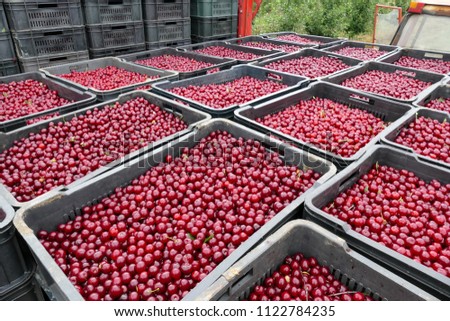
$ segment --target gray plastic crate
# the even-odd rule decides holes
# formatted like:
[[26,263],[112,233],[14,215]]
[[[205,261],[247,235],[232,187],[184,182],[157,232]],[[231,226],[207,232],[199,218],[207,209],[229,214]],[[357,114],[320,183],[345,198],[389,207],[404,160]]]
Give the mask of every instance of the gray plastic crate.
[[8,292],[17,287],[18,284],[23,283],[24,275],[32,273],[35,269],[35,263],[28,249],[20,241],[19,237],[13,224],[13,220],[15,216],[15,210],[8,204],[4,198],[0,197],[0,271],[0,301],[7,291]]
[[[226,41],[227,43],[232,44],[244,46],[248,43],[251,42],[264,43],[271,44],[275,46],[279,46],[286,45],[294,47],[297,47],[299,51],[305,48],[312,48],[316,47],[315,45],[307,44],[302,44],[290,43],[282,41],[266,38],[259,36],[245,36],[247,37],[236,38],[230,39]],[[278,50],[283,51],[281,48],[279,49],[275,49]]]
[[220,17],[208,18],[191,16],[191,34],[196,36],[205,37],[209,37],[222,35],[235,34],[237,33],[237,15],[233,16]]
[[[398,46],[386,45],[377,44],[364,42],[348,41],[341,42],[343,43],[324,48],[323,50],[329,52],[335,52],[347,47],[367,49],[377,50],[380,51],[384,51],[385,53],[376,58],[370,60],[375,60],[379,61],[385,57],[392,54],[400,49]],[[361,60],[361,59],[353,57],[355,59]],[[363,60],[366,61],[368,60]]]
[[140,52],[146,50],[146,46],[144,42],[141,44],[127,46],[111,48],[103,49],[95,49],[89,50],[89,58],[94,59],[106,57],[115,57],[121,55],[137,52]]
[[[164,80],[178,80],[178,73],[170,71],[162,71],[129,63],[113,57],[106,57],[92,60],[84,61],[52,67],[44,68],[41,70],[50,77],[59,80],[64,83],[86,90],[88,90],[97,95],[98,100],[104,101],[115,98],[120,94],[134,90],[139,87],[152,84],[152,83]],[[100,90],[93,88],[89,88],[58,76],[66,73],[67,74],[73,71],[84,71],[107,67],[108,66],[113,66],[133,72],[137,72],[149,76],[160,76],[156,79],[150,79],[144,82],[130,85],[110,90]]]
[[16,57],[12,40],[11,34],[8,32],[3,32],[5,33],[0,32],[0,55],[1,59],[7,60],[11,60],[15,58]]
[[[62,188],[71,188],[77,186],[134,158],[142,154],[150,151],[190,132],[197,124],[209,119],[209,115],[174,101],[143,91],[136,91],[122,95],[116,99],[91,106],[69,113],[65,113],[60,116],[7,133],[0,133],[0,153],[12,146],[14,142],[27,137],[32,133],[36,133],[48,127],[49,123],[65,122],[77,116],[81,115],[94,108],[101,109],[116,102],[123,103],[131,99],[139,97],[143,97],[148,101],[160,107],[166,111],[180,117],[188,125],[187,129],[151,143],[144,147],[120,158],[91,172],[67,186],[55,189],[56,192]],[[4,197],[8,203],[15,207],[22,207],[46,198],[44,194],[33,200],[26,202],[18,202],[12,194],[7,189],[4,185],[0,183],[0,196]],[[45,194],[53,195],[53,190]]]
[[191,39],[189,36],[189,38],[181,40],[174,41],[170,41],[158,42],[160,41],[154,42],[146,42],[146,49],[149,50],[164,48],[171,47],[176,47],[183,46],[191,44]]
[[249,53],[252,53],[259,56],[258,58],[251,60],[237,60],[237,62],[243,64],[247,64],[251,62],[255,62],[260,61],[265,59],[269,59],[272,57],[276,57],[282,55],[283,53],[279,51],[271,51],[241,46],[228,44],[222,41],[208,41],[210,42],[205,42],[187,46],[178,47],[178,49],[188,51],[194,51],[208,47],[213,46],[217,46],[232,49],[238,51]]
[[191,35],[192,43],[195,44],[208,42],[215,41],[225,41],[233,38],[236,37],[236,33],[232,33],[232,34],[219,35],[208,37],[204,37],[193,35]]
[[191,0],[191,15],[201,17],[214,17],[234,15],[238,14],[238,0]]
[[86,28],[88,38],[89,48],[90,50],[97,49],[103,49],[143,44],[145,42],[144,31],[144,25],[142,21],[140,22],[132,22],[91,25],[87,25]]
[[[450,53],[447,53],[432,51],[419,50],[402,48],[399,51],[391,53],[391,54],[379,60],[381,62],[393,64],[401,58],[401,57],[406,56],[419,59],[434,59],[449,62],[450,60]],[[415,68],[407,67],[413,69],[419,69],[424,71],[433,72],[428,70],[420,68]],[[446,74],[450,74],[450,71]]]
[[141,0],[83,0],[83,8],[86,21],[86,24],[104,24],[124,22],[133,22],[142,20],[142,15]]
[[[0,122],[0,132],[6,132],[15,130],[19,128],[27,126],[27,121],[33,119],[58,112],[61,114],[71,112],[84,107],[95,102],[97,97],[94,94],[71,87],[54,80],[39,72],[31,72],[10,76],[0,78],[0,84],[22,81],[29,79],[32,79],[40,82],[48,86],[49,89],[57,92],[59,96],[73,102],[63,106],[57,107],[11,120]],[[0,147],[1,145],[1,137],[0,139]]]
[[[187,72],[179,72],[179,79],[181,80],[207,74],[208,71],[212,69],[218,69],[222,70],[230,67],[236,63],[233,59],[219,58],[207,56],[202,55],[190,52],[179,51],[174,48],[164,48],[150,51],[135,53],[127,55],[117,57],[125,61],[133,63],[140,65],[144,65],[136,63],[136,61],[156,57],[168,55],[173,56],[182,57],[212,64],[212,66],[193,71]],[[154,67],[153,67],[149,66],[152,68],[159,69]]]
[[149,0],[143,0],[143,12],[144,20],[156,20],[161,21],[166,20],[185,19],[190,17],[190,2],[185,0],[163,0],[159,1]]
[[[264,60],[260,62],[253,64],[261,67],[266,68],[268,64],[279,61],[284,61],[289,60],[296,59],[309,56],[318,58],[322,57],[336,58],[349,67],[346,69],[340,70],[332,74],[324,76],[313,78],[313,80],[322,80],[326,77],[329,77],[333,75],[338,75],[347,70],[353,70],[354,68],[359,66],[362,62],[359,60],[335,54],[322,51],[317,49],[311,48],[305,48],[300,51],[292,53],[278,57],[273,58]],[[291,73],[295,76],[297,74]]]
[[152,43],[157,42],[161,42],[178,41],[190,38],[191,32],[191,26],[190,19],[178,19],[180,20],[168,21],[145,21],[145,41]]
[[[375,70],[379,70],[383,72],[392,73],[398,73],[404,76],[416,79],[427,82],[436,83],[442,80],[444,76],[438,74],[405,68],[384,63],[378,62],[370,62],[360,65],[359,67],[344,71],[336,75],[332,75],[324,78],[323,81],[337,84],[341,84],[344,80],[355,77],[364,73],[368,71]],[[382,94],[372,93],[379,96],[386,97],[390,99],[402,102],[411,103],[415,101],[420,94],[420,93],[414,97],[410,99],[401,99],[393,97],[381,95]]]
[[[301,37],[312,41],[319,42],[319,44],[313,44],[315,45],[320,49],[332,46],[332,45],[336,45],[344,41],[344,39],[340,39],[328,37],[312,35],[300,34],[293,32],[274,32],[276,33],[271,33],[261,34],[261,36],[268,38],[272,38],[276,39],[280,36],[287,35],[296,35]],[[298,42],[294,42],[282,40],[283,41],[291,43],[300,43]]]
[[300,220],[294,220],[287,223],[238,261],[196,299],[204,301],[228,301],[247,300],[250,293],[256,285],[261,285],[263,281],[279,268],[287,256],[291,256],[300,252],[307,257],[315,257],[321,265],[328,266],[333,276],[352,291],[362,292],[375,300],[420,301],[427,300],[437,300],[436,298],[361,255],[350,249],[345,241],[315,224],[311,222]]
[[13,32],[12,34],[15,47],[17,53],[20,58],[37,57],[59,54],[70,54],[74,52],[83,51],[87,50],[87,44],[84,26],[78,26],[78,27],[46,29],[42,29],[39,31],[27,31]]
[[334,175],[336,170],[334,165],[260,133],[224,119],[218,119],[202,123],[195,128],[193,132],[134,160],[79,186],[60,193],[54,197],[48,198],[45,202],[33,204],[18,211],[14,222],[17,229],[30,247],[38,262],[40,276],[44,289],[49,289],[52,294],[51,299],[64,300],[82,300],[81,296],[39,241],[36,236],[40,229],[52,230],[56,229],[57,225],[75,217],[83,206],[94,204],[114,191],[116,187],[128,185],[131,181],[165,160],[167,155],[179,156],[184,147],[192,148],[203,138],[216,130],[226,131],[234,136],[257,140],[263,143],[266,148],[281,153],[284,157],[285,162],[302,168],[307,165],[323,175],[311,189],[296,199],[251,236],[232,253],[196,286],[183,300],[191,300],[197,297],[229,268],[234,263],[263,239],[293,217],[297,212],[305,197],[318,186]]
[[413,103],[413,106],[418,107],[424,107],[431,101],[435,99],[444,98],[450,98],[450,78],[444,78],[439,82],[430,87],[426,90],[421,93]]
[[413,122],[419,117],[423,117],[432,119],[437,120],[442,123],[443,122],[450,122],[450,114],[447,113],[426,108],[420,108],[418,109],[414,109],[400,119],[396,124],[389,127],[383,134],[380,141],[384,144],[395,147],[402,150],[416,154],[418,159],[421,159],[427,162],[446,167],[450,169],[450,164],[443,161],[437,160],[430,157],[424,156],[416,152],[411,148],[395,142],[395,140],[403,128],[407,128],[409,124]]
[[0,77],[2,77],[16,74],[20,73],[20,71],[18,63],[16,59],[9,59],[3,60],[4,59],[0,60]]
[[418,159],[416,155],[404,152],[391,147],[383,146],[377,146],[368,151],[363,157],[316,190],[314,195],[306,199],[304,213],[306,219],[313,221],[344,238],[351,247],[386,267],[401,277],[414,284],[440,299],[450,300],[450,279],[439,273],[395,251],[356,232],[346,223],[324,212],[321,208],[327,205],[341,193],[351,187],[358,179],[369,171],[376,163],[410,171],[422,179],[429,182],[433,179],[437,179],[445,184],[450,184],[450,170],[426,163]]
[[[305,87],[309,82],[308,78],[290,75],[271,71],[253,66],[243,65],[238,66],[234,66],[229,70],[219,72],[190,79],[183,80],[172,82],[161,82],[154,85],[153,90],[158,93],[172,99],[177,99],[187,103],[196,108],[207,112],[214,117],[218,117],[231,118],[235,109],[245,106],[260,103],[283,95],[293,90]],[[239,105],[235,104],[223,109],[216,109],[201,103],[173,93],[168,90],[177,87],[198,86],[210,84],[219,84],[232,81],[247,76],[248,76],[262,80],[269,80],[287,85],[288,87],[277,92],[269,94]]]
[[3,0],[0,0],[0,34],[3,33],[9,32],[9,28],[8,23],[6,16],[4,7],[3,2]]
[[5,292],[0,294],[0,301],[46,301],[43,295],[42,290],[37,282],[34,277],[27,274],[28,278],[21,283]]
[[26,72],[37,71],[41,68],[56,66],[69,63],[81,61],[89,59],[89,54],[87,50],[73,53],[69,53],[37,57],[23,58],[17,58],[22,72]]
[[81,8],[81,0],[59,0],[55,1],[43,0],[21,1],[3,1],[9,24],[11,30],[16,32],[21,31],[31,31],[29,30],[41,31],[48,28],[59,28],[76,26],[80,26],[84,25],[84,21]]
[[[383,134],[393,127],[401,123],[403,116],[413,109],[410,105],[403,104],[376,96],[364,94],[340,86],[319,82],[313,84],[307,88],[299,90],[262,104],[253,104],[235,111],[235,117],[239,122],[263,132],[272,134],[296,145],[307,151],[318,155],[336,164],[339,169],[342,169],[363,156],[367,150],[379,142]],[[267,115],[277,113],[301,101],[308,100],[314,97],[325,98],[338,103],[344,104],[352,108],[364,110],[383,120],[383,121],[391,124],[357,152],[353,155],[349,157],[344,157],[295,138],[278,130],[266,126],[256,121],[257,118],[261,118]]]

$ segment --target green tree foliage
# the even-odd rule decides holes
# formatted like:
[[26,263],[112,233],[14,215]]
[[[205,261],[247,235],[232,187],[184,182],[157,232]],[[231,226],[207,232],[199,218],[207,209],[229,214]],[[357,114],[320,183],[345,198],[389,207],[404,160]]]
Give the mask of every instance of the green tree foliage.
[[356,35],[370,32],[373,26],[373,16],[376,3],[390,5],[399,6],[406,10],[411,0],[310,0],[263,0],[260,10],[254,22],[253,30],[253,34],[282,31],[293,31],[318,35],[337,37],[352,37]]

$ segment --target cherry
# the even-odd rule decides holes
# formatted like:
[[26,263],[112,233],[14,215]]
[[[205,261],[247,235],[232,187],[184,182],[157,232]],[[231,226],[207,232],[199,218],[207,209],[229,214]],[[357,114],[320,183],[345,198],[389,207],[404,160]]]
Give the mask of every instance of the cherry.
[[247,52],[242,51],[220,46],[209,46],[204,48],[195,50],[195,52],[207,55],[215,56],[225,58],[229,58],[241,60],[253,60],[258,58],[262,56],[253,53]]
[[442,74],[446,74],[450,73],[450,61],[445,61],[441,59],[437,58],[425,58],[421,59],[408,56],[401,56],[398,60],[394,62],[395,65],[429,71]]
[[135,63],[160,69],[167,70],[172,70],[180,72],[187,72],[194,71],[206,68],[213,66],[212,63],[205,62],[198,60],[181,56],[170,55],[166,54],[168,55],[163,55],[135,61]]
[[302,49],[302,47],[299,47],[294,45],[284,44],[280,44],[280,45],[268,42],[260,41],[253,41],[239,44],[243,46],[255,48],[267,50],[275,50],[282,51],[288,53],[290,53],[298,51]]
[[429,101],[424,107],[426,107],[432,109],[443,111],[450,113],[450,98],[439,97],[439,98]]
[[[44,83],[31,79],[26,80],[6,83],[0,83],[0,92],[3,92],[0,96],[0,122],[2,122],[37,113],[50,109],[66,105],[73,102],[59,96],[58,92],[50,89]],[[58,115],[56,114],[45,116],[27,121],[27,124],[31,124]]]
[[357,47],[346,46],[342,48],[333,52],[340,55],[351,57],[357,59],[366,61],[375,59],[387,53],[387,51],[381,50],[377,48],[373,47],[369,47],[365,48]]
[[276,37],[276,39],[281,40],[299,43],[304,44],[311,44],[315,45],[317,44],[321,44],[322,42],[317,40],[313,40],[303,37],[293,34],[289,34],[285,35],[280,35]]
[[130,85],[144,82],[150,79],[155,79],[160,76],[151,76],[129,71],[113,66],[107,66],[107,67],[84,71],[72,71],[67,74],[62,74],[58,76],[82,85],[88,87],[103,91],[110,90]]
[[213,84],[198,86],[191,85],[186,87],[176,87],[169,90],[173,93],[199,102],[215,109],[222,109],[235,104],[242,104],[263,96],[264,96],[278,91],[288,87],[286,85],[269,80],[261,80],[248,76],[246,76],[229,82],[218,84]]

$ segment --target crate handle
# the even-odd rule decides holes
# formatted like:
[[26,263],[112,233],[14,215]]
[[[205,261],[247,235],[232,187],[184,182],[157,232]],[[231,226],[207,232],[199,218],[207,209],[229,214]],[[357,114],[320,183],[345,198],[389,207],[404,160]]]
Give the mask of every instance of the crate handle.
[[47,3],[43,4],[38,4],[38,9],[45,8],[53,8],[58,7],[58,4],[56,3]]
[[172,22],[167,22],[163,24],[167,26],[168,25],[176,25],[179,23],[176,21],[170,21]]
[[227,17],[221,17],[216,19],[218,20],[216,21],[227,21],[232,20]]
[[374,100],[367,97],[360,96],[356,94],[352,94],[349,96],[349,100],[351,100],[360,103],[368,104],[373,105],[375,103]]
[[426,58],[430,58],[441,59],[441,60],[445,58],[444,57],[443,54],[435,53],[430,53],[428,52],[424,54],[425,59]]
[[48,60],[52,62],[57,61],[61,61],[69,59],[66,57],[57,57],[55,58],[51,58]]
[[112,26],[111,29],[114,30],[126,29],[127,27],[126,25],[122,25],[120,26]]
[[279,82],[284,80],[283,79],[282,75],[271,73],[267,73],[267,77],[270,81],[271,80]]
[[119,5],[123,4],[123,0],[108,0],[108,5]]
[[51,32],[44,32],[43,35],[46,36],[54,36],[63,34],[63,31],[53,31]]
[[163,3],[174,3],[177,1],[175,0],[163,0]]

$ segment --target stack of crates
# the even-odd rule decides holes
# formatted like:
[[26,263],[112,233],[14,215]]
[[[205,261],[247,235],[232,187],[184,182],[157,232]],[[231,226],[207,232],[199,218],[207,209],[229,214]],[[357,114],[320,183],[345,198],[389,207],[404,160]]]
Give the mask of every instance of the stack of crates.
[[190,6],[189,0],[143,0],[143,5],[145,32],[146,44],[148,50],[167,47],[170,46],[178,46],[187,45],[191,43],[190,37],[191,33]]
[[237,37],[237,24],[238,2],[237,0],[191,0],[191,37],[193,43],[197,43],[215,40],[223,40]]
[[3,0],[0,0],[0,77],[11,75],[15,74],[20,72],[13,46],[12,40],[7,21],[3,4]]
[[145,46],[144,27],[142,15],[142,0],[82,0],[89,46],[89,54],[91,59],[112,56],[116,56],[145,50]]
[[4,0],[4,7],[11,32],[20,67],[23,72],[34,71],[40,68],[87,59],[88,57],[87,44],[83,18],[81,8],[81,0],[34,0],[30,1],[12,0]]

